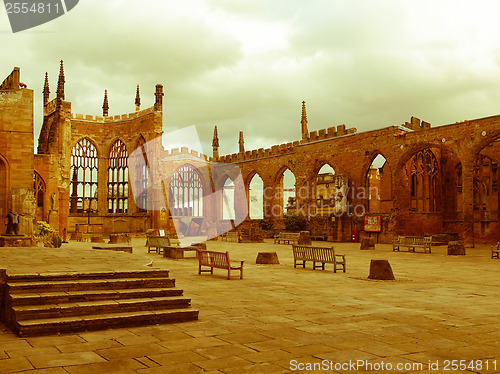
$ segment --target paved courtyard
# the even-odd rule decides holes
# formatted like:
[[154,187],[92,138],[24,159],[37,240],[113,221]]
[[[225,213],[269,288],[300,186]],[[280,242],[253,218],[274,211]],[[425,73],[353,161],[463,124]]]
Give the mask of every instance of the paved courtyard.
[[[393,252],[390,245],[377,244],[374,251],[359,251],[359,244],[334,243],[337,253],[346,254],[347,273],[333,273],[333,265],[328,265],[326,270],[312,270],[312,266],[294,269],[291,246],[271,243],[247,244],[208,242],[208,249],[229,251],[233,260],[245,260],[244,279],[226,280],[227,272],[216,268],[213,275],[197,275],[197,260],[193,258],[174,260],[147,251],[144,245],[145,239],[133,239],[134,253],[91,250],[92,244],[71,242],[58,249],[32,248],[0,248],[0,268],[7,268],[8,273],[119,270],[141,269],[153,259],[153,268],[168,269],[185,296],[192,299],[192,306],[200,311],[199,321],[167,325],[161,325],[28,338],[18,338],[2,325],[0,333],[0,373],[142,373],[256,373],[319,372],[342,373],[367,372],[442,373],[500,373],[500,260],[490,258],[489,246],[483,245],[467,250],[467,256],[447,256],[445,246],[433,247],[432,254]],[[367,279],[371,259],[389,259],[397,281],[376,281]],[[255,265],[257,252],[277,251],[280,265]],[[324,247],[333,244],[316,242]]]

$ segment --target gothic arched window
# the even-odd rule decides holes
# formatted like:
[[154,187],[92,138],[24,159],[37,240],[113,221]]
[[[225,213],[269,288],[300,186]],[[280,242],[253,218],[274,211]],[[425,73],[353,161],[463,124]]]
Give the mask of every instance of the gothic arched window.
[[414,155],[407,165],[407,172],[409,177],[410,189],[410,195],[411,203],[410,210],[424,212],[434,212],[438,210],[437,205],[438,190],[437,189],[438,167],[437,160],[433,152],[429,149],[425,149]]
[[74,213],[93,212],[97,211],[98,168],[98,153],[94,144],[87,138],[83,138],[74,146],[71,152],[71,181],[70,212]]
[[42,177],[35,171],[34,174],[34,186],[36,205],[38,208],[42,208],[44,204],[44,198],[46,190],[46,185]]
[[170,193],[169,202],[171,213],[174,217],[184,216],[197,217],[203,217],[203,184],[200,176],[196,169],[189,165],[184,165],[175,171],[171,179],[169,189]]
[[127,213],[128,209],[128,153],[125,145],[121,140],[117,140],[113,144],[110,151],[108,165],[108,213]]

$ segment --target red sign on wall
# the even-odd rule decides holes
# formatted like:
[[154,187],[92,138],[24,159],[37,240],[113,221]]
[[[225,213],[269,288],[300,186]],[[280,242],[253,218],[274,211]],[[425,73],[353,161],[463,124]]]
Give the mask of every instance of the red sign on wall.
[[381,216],[365,216],[364,219],[364,230],[368,232],[380,232],[381,230]]

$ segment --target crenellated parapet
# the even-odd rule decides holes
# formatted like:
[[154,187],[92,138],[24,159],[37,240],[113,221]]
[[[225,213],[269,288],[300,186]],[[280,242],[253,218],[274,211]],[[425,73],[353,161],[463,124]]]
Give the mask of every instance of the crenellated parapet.
[[348,128],[344,125],[339,125],[335,127],[330,127],[327,129],[323,129],[316,131],[312,131],[304,142],[310,142],[325,139],[329,139],[342,136],[351,135],[357,132],[357,128]]
[[402,126],[414,131],[418,131],[427,130],[431,128],[431,124],[427,122],[423,121],[422,121],[418,118],[412,116],[410,120],[410,122],[405,122]]
[[189,156],[189,158],[192,158],[199,159],[199,161],[203,161],[206,162],[210,161],[210,157],[205,154],[199,152],[195,150],[192,150],[187,147],[180,147],[182,148],[178,148],[164,149],[162,152],[161,157],[165,159],[166,158],[175,158],[181,156]]
[[[110,116],[98,116],[79,114],[71,113],[71,119],[76,120],[90,122],[102,123],[119,122],[123,121],[136,119],[146,115],[154,112],[154,106],[149,108],[135,112],[126,114]],[[50,102],[48,105],[52,103]]]

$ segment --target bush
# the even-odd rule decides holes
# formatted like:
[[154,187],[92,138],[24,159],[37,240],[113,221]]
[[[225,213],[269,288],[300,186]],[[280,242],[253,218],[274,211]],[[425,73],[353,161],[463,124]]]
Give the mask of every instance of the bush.
[[40,234],[41,235],[49,234],[54,232],[54,230],[47,222],[43,221],[38,221],[37,223],[37,227]]
[[259,227],[263,230],[268,231],[272,230],[272,224],[270,220],[268,220],[262,219],[258,221],[258,223]]
[[307,222],[304,216],[300,215],[284,215],[284,222],[286,231],[292,232],[296,232],[303,231],[306,229]]

